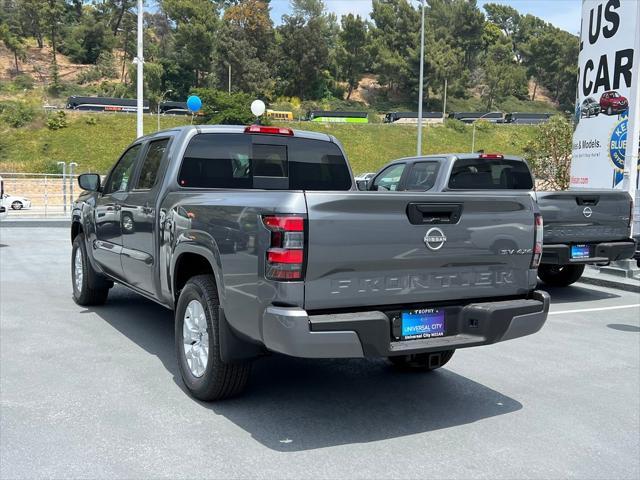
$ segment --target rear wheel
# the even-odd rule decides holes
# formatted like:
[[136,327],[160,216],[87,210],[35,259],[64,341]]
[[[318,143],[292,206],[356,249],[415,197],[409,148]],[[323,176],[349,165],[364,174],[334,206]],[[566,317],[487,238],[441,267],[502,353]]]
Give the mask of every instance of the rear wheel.
[[538,271],[538,277],[545,283],[551,286],[563,287],[568,286],[576,282],[582,275],[586,265],[540,265]]
[[220,354],[219,315],[219,303],[216,285],[212,275],[199,275],[190,279],[180,293],[175,314],[175,338],[178,361],[182,378],[187,388],[195,398],[205,401],[219,400],[239,394],[243,391],[247,383],[251,366],[251,362],[229,363],[222,361]]
[[81,233],[74,238],[72,249],[71,269],[73,292],[73,299],[79,305],[84,306],[99,305],[104,304],[107,298],[109,290],[114,284],[100,276],[93,268],[89,260],[84,239],[84,235]]
[[410,355],[388,357],[388,358],[392,365],[400,370],[409,371],[423,371],[425,372],[437,369],[445,365],[452,357],[455,351],[456,350],[447,350],[443,351]]

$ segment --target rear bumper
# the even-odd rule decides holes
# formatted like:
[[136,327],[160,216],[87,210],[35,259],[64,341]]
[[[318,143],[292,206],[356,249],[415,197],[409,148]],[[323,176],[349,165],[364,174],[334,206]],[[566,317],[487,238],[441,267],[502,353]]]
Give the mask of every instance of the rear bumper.
[[535,333],[542,328],[547,318],[549,307],[549,295],[542,291],[535,291],[530,299],[476,303],[463,306],[446,307],[447,336],[442,337],[397,342],[391,340],[391,320],[383,311],[376,311],[321,315],[309,315],[302,309],[295,307],[267,307],[263,317],[263,341],[267,349],[296,357],[325,358],[381,357],[448,350],[490,344],[521,337]]
[[566,265],[571,264],[592,264],[607,263],[618,260],[628,259],[634,256],[636,245],[634,241],[630,239],[626,241],[612,242],[606,242],[593,244],[595,256],[587,259],[570,259],[570,245],[566,244],[548,244],[543,245],[542,264]]

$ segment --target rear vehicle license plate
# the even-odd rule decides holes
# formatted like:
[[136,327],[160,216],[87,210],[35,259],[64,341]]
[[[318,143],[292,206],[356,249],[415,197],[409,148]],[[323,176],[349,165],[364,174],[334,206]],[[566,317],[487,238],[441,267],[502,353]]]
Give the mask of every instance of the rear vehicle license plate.
[[433,338],[431,337],[441,337],[445,335],[445,312],[441,309],[421,309],[419,310],[402,311],[401,316],[401,338],[404,340]]
[[585,259],[590,257],[590,245],[571,245],[571,259]]

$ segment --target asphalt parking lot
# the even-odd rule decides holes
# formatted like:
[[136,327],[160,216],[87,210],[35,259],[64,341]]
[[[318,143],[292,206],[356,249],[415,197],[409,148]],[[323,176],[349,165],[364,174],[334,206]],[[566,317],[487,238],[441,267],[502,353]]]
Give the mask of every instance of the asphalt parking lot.
[[431,374],[397,374],[382,360],[304,360],[274,356],[257,361],[245,396],[215,404],[202,404],[189,397],[182,386],[174,358],[172,313],[120,287],[113,288],[106,306],[86,309],[71,301],[69,231],[62,228],[24,228],[0,227],[0,478],[249,478],[630,478],[640,478],[640,315],[639,294],[583,285],[550,291],[554,303],[547,325],[536,335],[496,345],[458,351],[447,367]]

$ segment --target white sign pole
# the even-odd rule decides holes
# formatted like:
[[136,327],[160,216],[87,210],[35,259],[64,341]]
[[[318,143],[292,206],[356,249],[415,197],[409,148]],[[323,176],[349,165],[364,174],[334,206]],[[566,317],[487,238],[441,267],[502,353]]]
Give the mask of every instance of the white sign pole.
[[[634,201],[632,234],[636,235],[640,234],[640,199],[638,195],[638,167],[640,143],[640,75],[636,66],[636,73],[633,77],[631,89],[631,98],[637,99],[630,103],[628,122],[627,142],[626,146],[623,183],[623,190],[628,191]],[[634,48],[636,55],[640,55],[640,2],[637,2],[636,22],[636,26]]]

